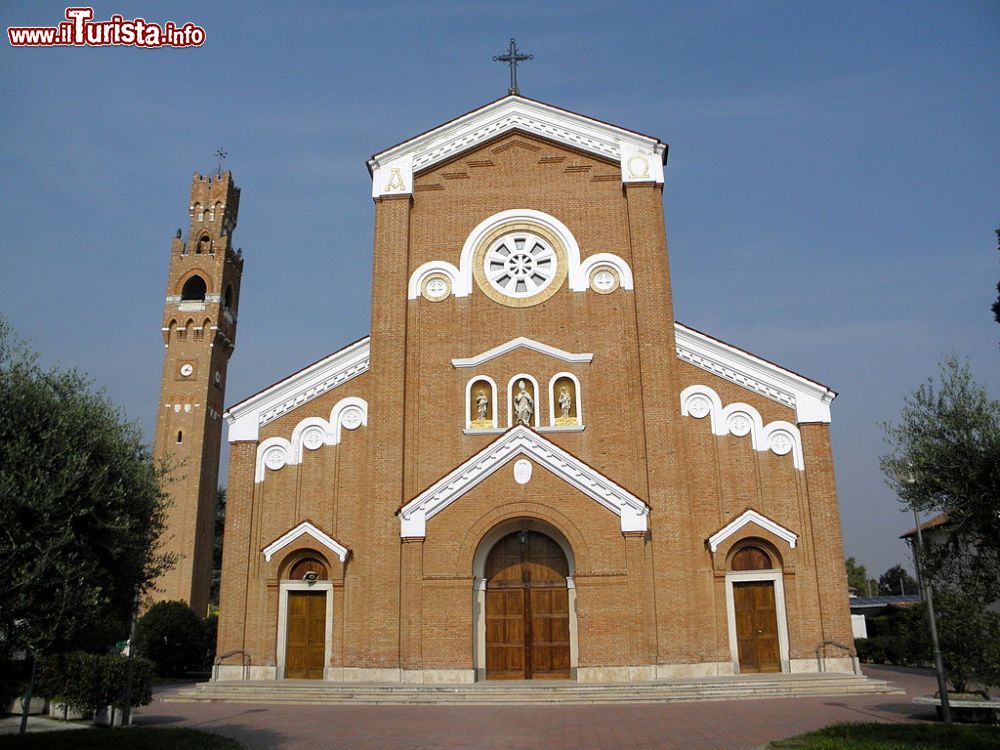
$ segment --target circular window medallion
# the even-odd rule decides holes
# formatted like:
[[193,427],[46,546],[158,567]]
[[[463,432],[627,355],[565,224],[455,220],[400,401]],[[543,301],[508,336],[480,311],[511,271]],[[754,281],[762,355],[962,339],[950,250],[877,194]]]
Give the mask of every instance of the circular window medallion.
[[285,466],[287,461],[287,455],[284,449],[276,446],[269,449],[265,452],[263,459],[266,466],[270,469],[275,471],[279,470]]
[[542,227],[526,221],[502,226],[484,238],[474,256],[473,270],[479,288],[492,300],[511,307],[525,307],[538,304],[548,299],[560,289],[567,275],[566,254],[561,242]]
[[363,419],[362,411],[357,406],[352,406],[345,409],[341,415],[341,424],[347,429],[352,431],[361,426]]
[[739,437],[745,436],[751,432],[752,423],[745,414],[737,413],[730,418],[729,425],[729,430],[732,435]]
[[792,439],[787,433],[781,432],[776,432],[771,435],[769,442],[769,449],[778,455],[787,455],[792,449]]
[[451,285],[449,279],[445,276],[441,274],[433,274],[424,279],[422,290],[422,295],[430,301],[435,302],[444,301],[451,293]]
[[604,265],[593,270],[590,277],[590,284],[592,289],[601,294],[609,294],[617,290],[620,286],[620,281],[617,272],[611,268]]

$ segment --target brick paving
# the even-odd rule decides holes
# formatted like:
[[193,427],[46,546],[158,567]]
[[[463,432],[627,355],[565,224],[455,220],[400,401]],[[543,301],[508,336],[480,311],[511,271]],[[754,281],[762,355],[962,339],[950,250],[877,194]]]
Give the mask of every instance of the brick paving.
[[933,709],[911,705],[911,698],[933,692],[935,684],[931,671],[870,666],[865,671],[873,678],[889,680],[907,691],[907,695],[882,695],[634,705],[454,706],[268,706],[245,704],[185,704],[156,702],[136,713],[137,726],[188,726],[215,732],[236,739],[252,749],[291,748],[306,750],[310,748],[365,750],[371,749],[416,750],[472,748],[487,750],[526,750],[531,749],[618,750],[640,748],[699,750],[753,750],[770,741],[845,721],[909,722],[934,719]]

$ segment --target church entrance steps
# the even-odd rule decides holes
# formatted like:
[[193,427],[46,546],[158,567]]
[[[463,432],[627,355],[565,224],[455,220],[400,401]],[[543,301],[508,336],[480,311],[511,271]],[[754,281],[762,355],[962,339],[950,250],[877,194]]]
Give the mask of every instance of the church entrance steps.
[[886,681],[845,674],[784,674],[682,679],[631,683],[581,683],[565,680],[484,682],[471,684],[419,685],[400,683],[349,683],[306,680],[206,682],[162,696],[164,702],[199,702],[299,704],[414,705],[508,705],[542,703],[566,704],[675,702],[875,694],[904,694],[903,690]]

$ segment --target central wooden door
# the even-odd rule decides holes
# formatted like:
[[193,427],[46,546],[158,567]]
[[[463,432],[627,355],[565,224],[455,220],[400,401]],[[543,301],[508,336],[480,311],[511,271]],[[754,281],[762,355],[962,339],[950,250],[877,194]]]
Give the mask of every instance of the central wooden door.
[[733,582],[734,603],[740,673],[781,672],[774,581]]
[[518,531],[510,534],[499,541],[490,552],[486,566],[486,679],[565,679],[570,677],[570,647],[568,590],[567,585],[568,565],[566,557],[559,545],[546,535],[531,531]]
[[289,591],[288,596],[286,667],[285,676],[290,679],[322,679],[324,675],[326,620],[326,592],[298,591]]

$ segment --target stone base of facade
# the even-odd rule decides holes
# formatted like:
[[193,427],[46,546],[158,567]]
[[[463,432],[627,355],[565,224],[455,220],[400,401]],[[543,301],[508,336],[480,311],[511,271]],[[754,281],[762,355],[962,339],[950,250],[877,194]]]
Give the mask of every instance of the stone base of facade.
[[[736,676],[738,672],[732,662],[701,662],[701,663],[590,667],[580,667],[575,670],[575,681],[583,683],[644,682],[687,678]],[[437,669],[409,670],[389,668],[360,668],[332,667],[325,670],[324,681],[336,682],[431,684],[469,684],[483,681],[473,669]],[[783,665],[783,672],[796,674],[825,672],[855,674],[855,663],[852,657],[826,658],[822,666],[816,659],[794,659]],[[249,676],[240,665],[225,665],[216,667],[214,681],[253,680],[277,680],[277,668],[273,666],[254,666],[249,669]]]

